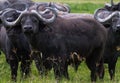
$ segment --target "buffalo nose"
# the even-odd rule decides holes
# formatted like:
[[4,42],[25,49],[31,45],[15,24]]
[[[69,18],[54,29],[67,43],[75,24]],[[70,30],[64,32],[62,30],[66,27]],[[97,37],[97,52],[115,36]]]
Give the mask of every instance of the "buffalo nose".
[[33,27],[24,27],[24,29],[29,30],[33,29],[31,28]]
[[32,26],[24,26],[24,29],[27,30],[32,30]]
[[32,26],[24,26],[24,28],[23,28],[25,32],[32,32]]

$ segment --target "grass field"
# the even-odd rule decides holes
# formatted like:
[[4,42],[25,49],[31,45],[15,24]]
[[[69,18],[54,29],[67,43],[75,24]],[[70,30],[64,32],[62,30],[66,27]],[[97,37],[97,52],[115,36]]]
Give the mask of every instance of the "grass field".
[[[83,13],[91,13],[93,14],[95,10],[96,9],[101,7],[105,4],[103,3],[109,2],[109,0],[34,0],[37,1],[47,2],[50,1],[66,3],[70,5],[71,9],[72,12]],[[79,68],[78,72],[75,72],[73,68],[70,65],[69,68],[69,73],[70,79],[69,81],[65,79],[61,80],[61,82],[59,83],[90,83],[90,72],[86,66],[84,62],[79,66]],[[31,75],[29,78],[25,79],[24,80],[20,78],[20,70],[18,71],[18,75],[17,79],[18,79],[17,83],[54,83],[57,81],[54,79],[54,75],[52,70],[50,71],[46,77],[41,78],[38,73],[35,66],[34,61],[31,66],[32,70]],[[0,83],[13,83],[10,79],[10,68],[8,64],[6,63],[4,55],[2,55],[4,54],[0,55]],[[102,81],[98,79],[97,82],[98,83],[120,83],[120,58],[119,58],[117,63],[116,70],[116,75],[114,81],[110,81],[108,71],[107,65],[105,63],[105,76],[103,81]],[[119,2],[119,0],[114,0],[115,2]]]

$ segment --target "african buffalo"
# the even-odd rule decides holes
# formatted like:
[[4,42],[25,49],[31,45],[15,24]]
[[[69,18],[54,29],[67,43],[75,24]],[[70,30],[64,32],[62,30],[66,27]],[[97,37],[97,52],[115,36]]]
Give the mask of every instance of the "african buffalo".
[[[117,48],[119,47],[120,43],[120,12],[116,10],[112,10],[113,9],[115,5],[112,5],[111,8],[111,10],[106,9],[107,8],[102,8],[98,9],[95,13],[95,18],[101,23],[105,26],[108,32],[108,36],[106,46],[104,53],[104,63],[107,63],[108,65],[108,67],[111,81],[114,77],[115,75],[115,68],[119,53],[119,50]],[[104,70],[102,70],[101,77],[102,79],[104,76]]]
[[[6,57],[6,59],[9,64],[11,68],[11,76],[12,80],[16,81],[18,66],[20,60],[21,62],[21,70],[22,76],[27,76],[29,74],[30,70],[31,58],[30,53],[31,55],[31,51],[29,43],[28,43],[26,38],[23,33],[20,33],[19,29],[17,28],[21,26],[18,25],[11,27],[4,25],[3,24],[5,23],[1,23],[0,40],[1,49],[5,55]],[[3,17],[10,17],[10,18],[6,19],[10,21],[15,19],[15,15],[14,12],[9,12]],[[11,7],[13,7],[11,8],[16,7],[12,3],[11,5],[8,6]],[[5,9],[2,11],[9,11],[9,7],[8,9]],[[2,15],[3,12],[0,14]]]
[[[33,60],[34,58],[35,63],[40,75],[46,75],[48,71],[52,69],[52,67],[50,62],[51,61],[47,59],[47,60],[43,58],[45,57],[42,57],[42,53],[38,51],[34,50],[32,56]],[[70,12],[70,7],[66,4],[57,3],[51,2],[37,2],[34,4],[39,5],[43,7],[40,7],[41,11],[42,9],[44,13],[44,7],[50,7],[54,9],[57,13],[57,14],[62,15],[64,15]]]
[[[79,57],[83,57],[86,59],[86,63],[91,72],[91,81],[96,81],[97,65],[101,59],[102,58],[102,54],[104,50],[105,42],[106,44],[107,33],[106,29],[98,22],[95,19],[91,18],[78,17],[69,19],[63,18],[65,17],[61,17],[51,8],[46,7],[44,11],[43,11],[38,8],[42,6],[38,6],[32,9],[30,8],[25,12],[23,12],[20,14],[16,23],[21,24],[21,28],[18,29],[20,29],[24,32],[28,39],[33,49],[40,51],[41,51],[45,59],[51,60],[54,69],[55,77],[58,78],[62,76],[62,75],[66,77],[67,78],[69,78],[68,73],[68,69],[67,71],[68,66],[69,56],[71,52],[76,52],[81,56]],[[6,19],[3,19],[4,23],[11,26],[13,22],[12,23],[7,21]],[[45,13],[40,13],[43,12]]]

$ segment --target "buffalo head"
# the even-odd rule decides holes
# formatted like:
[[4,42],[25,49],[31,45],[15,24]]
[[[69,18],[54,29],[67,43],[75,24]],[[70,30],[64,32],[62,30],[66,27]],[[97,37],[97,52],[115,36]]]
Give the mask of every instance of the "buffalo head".
[[38,5],[35,9],[33,8],[29,8],[29,11],[28,11],[22,15],[21,21],[21,25],[24,32],[31,32],[36,33],[38,31],[40,24],[41,23],[45,23],[43,24],[48,23],[50,23],[54,21],[56,17],[56,13],[52,8],[48,7],[42,8],[39,6]]
[[104,25],[108,24],[111,28],[112,27],[113,30],[116,31],[120,30],[120,12],[118,11],[109,11],[103,8],[102,9],[98,9],[95,13],[94,16],[96,20],[97,20]]
[[24,32],[29,32],[27,33],[31,32],[29,33],[34,32],[38,31],[39,24],[39,20],[37,16],[32,14],[27,13],[25,14],[24,15],[21,19],[21,25]]

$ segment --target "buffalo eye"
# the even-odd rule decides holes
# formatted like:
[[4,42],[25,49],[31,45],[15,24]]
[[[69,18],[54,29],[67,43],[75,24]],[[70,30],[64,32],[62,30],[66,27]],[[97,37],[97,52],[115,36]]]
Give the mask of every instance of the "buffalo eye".
[[21,24],[24,24],[25,22],[25,18],[22,18],[21,20]]
[[35,17],[33,17],[32,20],[34,23],[38,23],[38,19]]

